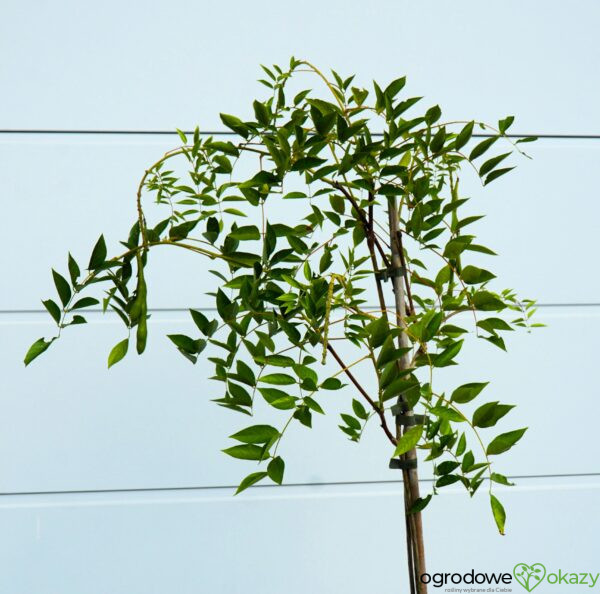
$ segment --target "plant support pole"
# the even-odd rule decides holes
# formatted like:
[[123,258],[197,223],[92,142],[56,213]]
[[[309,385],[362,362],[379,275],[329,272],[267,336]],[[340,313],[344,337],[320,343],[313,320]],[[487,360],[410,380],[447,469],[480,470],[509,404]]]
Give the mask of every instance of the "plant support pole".
[[[419,578],[426,572],[422,521],[421,512],[409,515],[410,536],[412,550],[408,550],[409,560],[412,552],[413,561],[414,581],[418,594],[426,594],[427,586]],[[391,259],[392,269],[396,270],[402,267],[403,257],[399,240],[399,218],[396,197],[389,197],[388,204],[389,232],[390,232],[392,255]],[[420,496],[417,467],[403,470],[403,479],[405,483],[405,514],[410,509]],[[391,278],[394,294],[397,325],[404,329],[406,316],[405,293],[402,277],[392,273]],[[405,332],[401,332],[399,336],[399,347],[404,349],[410,346],[408,338]],[[407,369],[410,365],[410,358],[407,350],[402,356],[399,362],[402,369]],[[416,450],[414,448],[405,454],[405,460],[416,460]],[[397,439],[401,437],[403,429],[402,424],[396,423],[396,429]],[[410,417],[414,414],[412,410],[407,410],[404,414]],[[404,397],[399,395],[398,404],[404,404]]]

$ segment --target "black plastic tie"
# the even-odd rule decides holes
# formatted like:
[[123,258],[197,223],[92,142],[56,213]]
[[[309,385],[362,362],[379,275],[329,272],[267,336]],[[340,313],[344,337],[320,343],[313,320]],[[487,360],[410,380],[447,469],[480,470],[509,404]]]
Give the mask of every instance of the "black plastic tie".
[[406,459],[392,458],[389,464],[389,468],[392,469],[408,470],[417,468],[417,459],[415,458]]

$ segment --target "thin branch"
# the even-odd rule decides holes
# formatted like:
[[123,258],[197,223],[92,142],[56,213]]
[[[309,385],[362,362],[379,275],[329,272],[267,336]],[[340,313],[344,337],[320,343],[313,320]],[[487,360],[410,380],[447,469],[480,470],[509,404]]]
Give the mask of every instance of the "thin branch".
[[412,297],[411,289],[408,277],[408,272],[405,259],[402,238],[402,233],[399,229],[397,236],[401,265],[403,269],[403,275],[405,284],[406,292],[409,303],[410,311],[410,315],[415,315],[415,309]]
[[[340,184],[334,181],[333,186],[345,195],[357,212],[360,219],[365,228],[366,233],[368,237],[369,223],[363,211],[359,206],[354,197]],[[373,233],[373,238],[374,244],[377,248],[386,267],[390,267],[390,262],[388,257],[383,249],[376,236]]]
[[377,275],[378,265],[376,255],[374,249],[375,239],[374,228],[373,195],[370,191],[369,194],[368,223],[367,230],[367,243],[371,259],[375,279],[379,302],[384,315],[387,320],[387,312],[385,302],[385,298],[383,292],[382,283]]
[[392,444],[396,445],[397,442],[388,427],[384,412],[372,399],[345,364],[336,351],[329,343],[327,346],[328,351],[332,354],[346,375],[354,385],[363,397],[364,397],[380,418],[382,427],[386,435]]

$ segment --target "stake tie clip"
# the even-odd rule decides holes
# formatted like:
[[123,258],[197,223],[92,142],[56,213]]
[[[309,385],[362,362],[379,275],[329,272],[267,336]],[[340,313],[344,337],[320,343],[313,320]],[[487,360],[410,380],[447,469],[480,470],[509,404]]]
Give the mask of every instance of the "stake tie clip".
[[405,268],[401,266],[396,268],[390,266],[389,268],[376,271],[375,276],[377,280],[383,282],[387,282],[390,278],[399,277],[403,277],[405,274]]
[[424,424],[428,419],[428,415],[416,414],[409,415],[405,414],[410,410],[407,402],[401,402],[392,406],[390,410],[395,417],[397,425],[410,426],[417,424]]
[[427,418],[425,415],[418,414],[414,415],[396,415],[395,419],[397,425],[408,426],[412,426],[418,424],[424,424]]
[[392,458],[389,463],[389,468],[392,469],[408,470],[417,468],[417,458],[404,459]]

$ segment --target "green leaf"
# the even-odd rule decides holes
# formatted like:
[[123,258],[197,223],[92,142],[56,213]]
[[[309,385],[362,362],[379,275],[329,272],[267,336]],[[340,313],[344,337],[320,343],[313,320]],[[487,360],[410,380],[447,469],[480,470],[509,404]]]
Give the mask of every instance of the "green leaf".
[[462,460],[461,468],[464,473],[467,473],[471,471],[471,468],[474,464],[474,456],[472,452],[473,451],[468,451],[463,457],[463,462]]
[[279,385],[291,385],[297,383],[295,379],[291,376],[286,374],[280,373],[276,373],[272,374],[268,374],[260,377],[259,381],[270,384]]
[[419,398],[419,384],[415,378],[409,376],[408,379],[401,377],[396,379],[387,386],[384,391],[381,400],[386,401],[401,394],[405,397],[411,406],[415,405]]
[[194,322],[200,331],[206,336],[209,330],[210,322],[208,318],[201,312],[197,310],[189,309],[190,313]]
[[458,151],[464,146],[466,145],[471,138],[474,126],[474,122],[472,121],[465,125],[461,132],[457,135],[454,146],[454,149]]
[[32,361],[45,351],[47,350],[54,340],[54,339],[47,341],[44,338],[40,338],[31,345],[25,356],[24,361],[25,366],[29,365]]
[[441,151],[444,145],[446,137],[446,130],[444,126],[439,128],[439,129],[433,137],[430,143],[430,149],[433,154],[437,153]]
[[203,340],[195,340],[185,335],[179,334],[166,335],[179,349],[187,353],[192,354],[197,354],[203,350],[207,342]]
[[213,159],[219,166],[215,168],[215,172],[220,173],[231,173],[233,169],[231,162],[226,156],[217,154],[218,155],[214,155]]
[[322,389],[329,390],[337,390],[342,388],[343,386],[342,382],[337,378],[331,377],[322,382],[321,387]]
[[410,514],[414,514],[422,511],[429,503],[432,497],[431,493],[426,496],[427,497],[421,498],[417,498],[407,512]]
[[128,347],[129,338],[126,338],[115,345],[110,352],[108,358],[108,368],[112,367],[115,364],[123,359],[127,353]]
[[235,306],[223,290],[219,288],[217,292],[216,298],[216,302],[217,310],[221,318],[225,321],[231,321],[235,314]]
[[267,443],[279,436],[278,430],[269,425],[255,425],[246,428],[230,436],[231,438],[244,443],[255,444],[262,444]]
[[281,367],[292,367],[295,361],[291,358],[283,355],[268,355],[264,357],[259,356],[255,357],[256,363],[260,365],[269,365]]
[[385,365],[393,360],[396,353],[396,349],[393,336],[390,334],[388,334],[385,339],[376,361],[376,365],[378,369],[382,369]]
[[68,267],[69,273],[71,280],[72,285],[75,285],[80,275],[80,269],[77,263],[70,253],[68,255]]
[[352,95],[357,106],[361,106],[368,95],[368,91],[364,89],[360,89],[356,87],[352,87],[351,89]]
[[42,301],[42,302],[45,307],[52,317],[57,324],[61,323],[60,322],[61,316],[61,309],[53,300],[50,299]]
[[509,331],[513,331],[513,328],[504,320],[500,318],[491,317],[477,322],[477,326],[493,334],[498,330]]
[[406,430],[406,431],[398,440],[396,449],[392,457],[397,457],[415,448],[421,437],[423,432],[423,425],[415,425]]
[[428,125],[434,124],[441,116],[441,110],[438,104],[426,110],[425,119]]
[[70,309],[74,310],[80,309],[100,304],[98,300],[92,297],[83,297],[76,302]]
[[314,386],[312,389],[316,389],[318,381],[318,375],[313,369],[306,365],[299,364],[295,364],[293,367],[294,371],[302,381],[308,380],[308,383]]
[[538,140],[538,137],[534,136],[529,136],[531,137],[524,137],[517,140],[516,139],[516,144],[521,143],[527,143],[534,142]]
[[463,422],[466,420],[462,414],[456,410],[442,405],[438,405],[430,409],[431,414],[440,418],[447,421],[459,422]]
[[494,137],[488,138],[484,140],[475,146],[471,152],[469,156],[469,160],[473,160],[484,154],[499,138],[495,135]]
[[455,356],[459,353],[462,347],[464,341],[460,340],[453,343],[446,348],[440,353],[436,355],[433,360],[435,367],[444,367],[453,364],[453,360]]
[[443,475],[448,474],[452,472],[457,469],[460,464],[459,462],[452,460],[448,460],[439,464],[436,469],[436,473],[439,475]]
[[262,471],[258,472],[252,473],[244,478],[241,482],[236,491],[235,494],[236,495],[240,493],[249,487],[255,484],[267,476],[267,472]]
[[486,246],[485,246],[474,244],[470,244],[465,248],[468,250],[486,254],[489,255],[495,256],[498,254]]
[[339,214],[343,215],[345,211],[345,200],[341,195],[334,194],[329,197],[330,203],[334,211]]
[[353,416],[348,414],[342,413],[340,416],[349,428],[356,430],[354,431],[359,431],[361,428],[360,422],[354,417]]
[[480,337],[487,341],[501,349],[501,350],[506,351],[506,347],[505,344],[504,339],[496,335],[491,335],[493,336],[484,336]]
[[221,113],[220,116],[221,120],[224,124],[226,126],[244,138],[248,138],[249,134],[249,130],[247,126],[238,118],[232,115]]
[[98,240],[93,249],[88,266],[88,270],[95,270],[100,267],[104,263],[106,259],[107,251],[105,240],[103,235],[101,235]]
[[295,192],[291,192],[287,193],[283,196],[283,199],[303,199],[307,198],[307,196],[304,192],[300,192],[296,191]]
[[406,83],[406,78],[404,75],[403,77],[396,79],[389,84],[383,92],[384,94],[388,96],[390,100],[393,100],[398,93],[402,90]]
[[232,382],[228,382],[228,389],[231,396],[235,401],[241,405],[246,406],[252,406],[252,398],[246,390],[241,386]]
[[244,383],[252,387],[256,385],[256,381],[254,373],[250,367],[244,362],[238,359],[236,363],[236,368],[238,379]]
[[218,220],[214,217],[209,217],[206,222],[206,232],[203,233],[203,235],[210,243],[214,244],[218,237],[221,231],[220,226]]
[[326,159],[310,156],[299,158],[291,167],[290,171],[295,171],[302,172],[317,167],[326,161]]
[[312,414],[311,410],[308,406],[304,405],[299,405],[293,414],[293,418],[297,419],[300,423],[307,427],[312,428]]
[[479,290],[472,295],[472,302],[476,309],[483,311],[499,311],[505,309],[506,307],[503,301],[496,295],[488,291]]
[[258,240],[261,236],[259,231],[256,226],[242,226],[233,230],[229,233],[229,237],[238,240],[242,241],[249,240]]
[[[275,344],[271,337],[267,334],[260,331],[255,331],[260,343],[265,346],[265,348],[272,352],[276,351],[275,350]],[[288,366],[286,365],[279,365],[282,366]],[[272,364],[274,363],[269,363]]]
[[512,152],[508,152],[503,154],[496,156],[484,162],[480,168],[479,173],[480,177],[482,177],[493,170],[497,165],[509,156]]
[[460,327],[451,324],[447,324],[440,328],[440,333],[449,337],[455,338],[467,332],[466,330]]
[[65,278],[53,269],[52,270],[53,280],[62,304],[66,307],[71,297],[71,289],[69,284]]
[[437,481],[435,485],[437,488],[441,488],[445,486],[448,486],[457,482],[461,479],[458,475],[454,475],[448,474],[450,475],[444,475],[439,479]]
[[457,238],[450,240],[446,245],[443,253],[446,258],[454,259],[458,257],[464,250],[466,250],[471,240],[468,238],[461,237],[457,237]]
[[[236,251],[230,254],[223,254],[221,257],[225,260],[237,266],[242,267],[252,268],[256,262],[260,262],[261,259],[260,256],[254,254],[243,252]],[[226,213],[232,209],[225,209]]]
[[321,275],[325,271],[331,266],[332,262],[331,250],[327,249],[326,248],[319,262],[319,271]]
[[198,219],[192,221],[188,221],[172,227],[169,231],[169,238],[174,241],[185,239],[191,231],[195,228],[199,221]]
[[514,121],[514,116],[507,116],[506,118],[499,120],[498,125],[499,130],[501,134],[504,134],[509,127],[511,126]]
[[282,484],[284,473],[285,467],[285,463],[281,457],[277,456],[270,461],[267,468],[267,472],[269,477],[274,482],[280,485]]
[[253,444],[244,444],[230,447],[223,450],[222,451],[230,456],[238,459],[259,461],[265,458],[267,454],[264,447]]
[[494,278],[496,278],[495,275],[488,271],[475,266],[469,265],[462,270],[461,275],[462,280],[467,284],[478,284],[486,282]]
[[497,473],[491,473],[490,477],[492,481],[506,486],[514,486],[514,483],[510,482],[507,477],[501,474]]
[[492,440],[488,446],[486,451],[487,455],[498,455],[507,451],[519,441],[527,430],[526,428],[516,430],[501,434]]
[[503,535],[505,534],[505,528],[506,514],[504,508],[498,499],[494,495],[490,493],[490,499],[493,516],[497,526],[500,534]]
[[378,348],[384,343],[389,331],[387,320],[384,316],[370,323],[366,327],[369,337],[369,343],[372,348]]
[[309,396],[306,396],[303,398],[304,402],[309,409],[316,412],[320,414],[325,414],[322,408],[319,404],[319,403]]
[[208,144],[209,148],[218,150],[224,153],[235,157],[239,156],[239,149],[232,143],[228,141],[227,142],[219,141],[213,141]]
[[469,402],[475,398],[490,382],[474,382],[462,385],[454,390],[451,396],[451,401],[462,404]]
[[272,406],[280,410],[288,410],[296,407],[296,400],[297,399],[280,390],[272,388],[259,388],[259,391],[266,401]]
[[467,445],[465,433],[463,433],[460,438],[456,447],[455,454],[458,457],[462,456],[466,449],[466,443]]
[[363,420],[366,420],[369,416],[366,410],[362,404],[358,400],[354,399],[353,398],[352,405],[353,411],[355,415],[359,418]]
[[514,169],[516,167],[507,167],[509,168],[504,168],[498,169],[489,174],[486,178],[484,182],[484,186],[485,185]]
[[271,116],[269,111],[265,104],[257,100],[253,102],[254,113],[257,121],[264,126],[268,126],[270,121]]
[[484,404],[474,412],[472,422],[474,426],[484,428],[492,427],[515,406],[511,405],[500,404],[497,401]]

